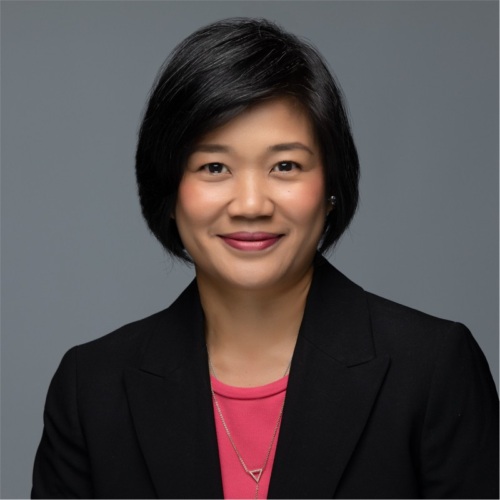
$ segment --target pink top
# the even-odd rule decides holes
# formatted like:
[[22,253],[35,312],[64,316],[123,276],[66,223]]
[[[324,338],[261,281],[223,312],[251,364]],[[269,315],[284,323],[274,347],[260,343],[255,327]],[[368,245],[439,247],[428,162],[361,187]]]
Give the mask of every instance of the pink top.
[[[224,419],[237,449],[248,469],[254,471],[263,468],[285,397],[288,380],[288,375],[278,380],[264,386],[245,388],[229,386],[211,376],[211,382]],[[251,499],[255,498],[257,482],[244,469],[228,437],[223,425],[218,411],[214,402],[214,411],[221,467],[224,499]],[[259,484],[258,499],[267,499],[267,497],[279,431],[278,427],[267,464],[261,474]]]

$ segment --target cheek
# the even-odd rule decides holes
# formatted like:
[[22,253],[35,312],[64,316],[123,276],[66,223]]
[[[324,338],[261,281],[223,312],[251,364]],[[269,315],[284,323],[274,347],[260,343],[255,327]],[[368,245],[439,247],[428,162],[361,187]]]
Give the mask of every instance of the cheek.
[[[206,188],[199,183],[188,180],[183,180],[179,186],[176,206],[175,211],[175,216],[178,226],[195,226],[205,224],[211,220],[217,212],[220,205],[220,196],[212,190]],[[180,231],[183,228],[179,227]]]
[[322,176],[318,176],[318,178],[313,178],[308,182],[298,186],[295,192],[290,192],[291,197],[289,205],[295,216],[296,220],[312,223],[317,219],[323,224],[324,219],[326,215],[327,207],[324,182]]

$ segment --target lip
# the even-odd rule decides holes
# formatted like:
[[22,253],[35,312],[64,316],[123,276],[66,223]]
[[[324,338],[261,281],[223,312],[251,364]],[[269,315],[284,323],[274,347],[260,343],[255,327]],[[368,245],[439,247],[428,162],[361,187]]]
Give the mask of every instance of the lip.
[[281,238],[283,234],[263,232],[233,232],[235,233],[221,234],[219,236],[225,243],[233,248],[244,251],[262,251],[275,245]]

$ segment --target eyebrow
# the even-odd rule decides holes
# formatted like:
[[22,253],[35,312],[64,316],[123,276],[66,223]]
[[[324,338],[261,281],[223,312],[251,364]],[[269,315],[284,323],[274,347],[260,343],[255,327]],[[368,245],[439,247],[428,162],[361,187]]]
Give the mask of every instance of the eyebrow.
[[274,152],[286,151],[295,150],[303,150],[311,154],[312,155],[314,155],[313,151],[310,148],[303,144],[299,142],[293,142],[289,143],[283,143],[274,145],[269,147],[269,151]]
[[[269,146],[268,151],[271,152],[278,152],[296,150],[303,150],[307,152],[312,155],[314,155],[313,151],[305,145],[299,142],[292,142],[288,143],[282,143]],[[234,150],[229,146],[218,144],[199,144],[193,148],[192,153],[200,152],[213,153],[230,153]]]

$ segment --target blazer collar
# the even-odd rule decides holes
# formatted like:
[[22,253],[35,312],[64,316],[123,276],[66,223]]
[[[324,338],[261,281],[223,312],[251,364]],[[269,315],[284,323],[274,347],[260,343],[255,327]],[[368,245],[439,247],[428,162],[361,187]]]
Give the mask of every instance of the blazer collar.
[[154,375],[165,377],[184,365],[194,356],[205,350],[204,329],[204,318],[197,285],[194,279],[169,308],[161,312],[140,364],[140,369]]
[[364,290],[346,277],[321,256],[316,255],[313,279],[308,296],[303,319],[299,336],[303,337],[333,359],[346,366],[351,366],[369,361],[375,357],[375,353],[371,330],[369,310]]
[[[369,312],[364,291],[345,277],[322,257],[316,256],[313,278],[292,362],[286,400],[268,498],[324,498],[333,496],[346,465],[365,425],[388,366],[388,359],[376,358],[371,332]],[[194,280],[172,305],[159,315],[139,367],[129,369],[125,375],[126,388],[137,434],[158,495],[164,498],[222,498],[223,495],[206,349],[203,331],[203,315],[197,287]]]

